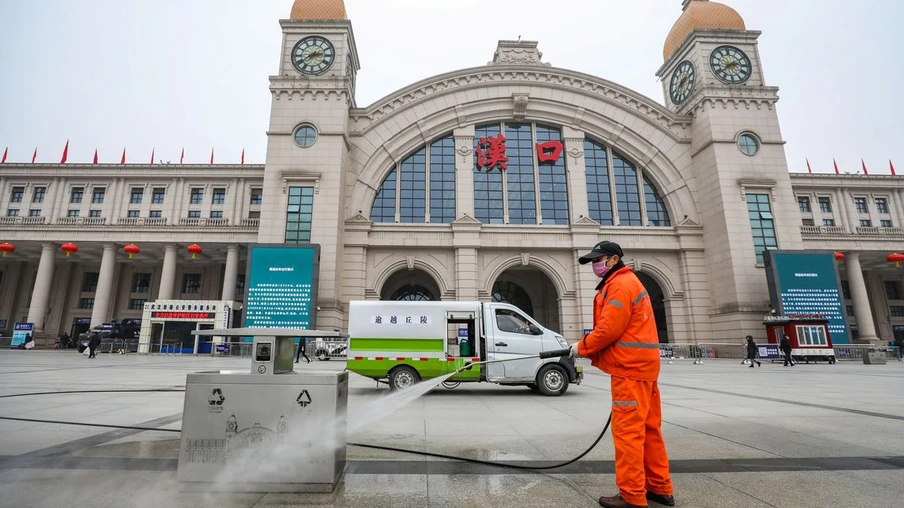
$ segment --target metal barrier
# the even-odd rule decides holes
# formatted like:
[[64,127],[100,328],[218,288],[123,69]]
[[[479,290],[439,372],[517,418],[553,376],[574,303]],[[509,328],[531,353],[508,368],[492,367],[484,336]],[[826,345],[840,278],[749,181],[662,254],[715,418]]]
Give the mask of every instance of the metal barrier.
[[252,354],[253,343],[239,342],[231,342],[229,343],[224,343],[214,344],[211,351],[211,356],[226,356],[244,358],[250,358]]
[[106,353],[119,353],[123,354],[130,353],[138,353],[139,341],[138,339],[103,339],[98,347],[97,352]]
[[[347,357],[348,341],[341,339],[328,340],[320,339],[321,340],[310,341],[305,344],[305,352],[308,357],[312,359],[316,359],[322,361],[328,361],[332,359],[338,359],[345,360]],[[297,345],[296,347],[296,356],[297,354]]]
[[865,351],[885,351],[887,359],[897,359],[899,358],[896,346],[892,346],[869,344],[843,344],[841,345],[834,345],[836,359],[839,361],[861,361]]
[[746,360],[747,354],[746,343],[701,343],[697,344],[660,344],[660,355],[662,359],[671,362],[675,360],[691,359],[696,364],[702,364],[704,359],[723,359]]

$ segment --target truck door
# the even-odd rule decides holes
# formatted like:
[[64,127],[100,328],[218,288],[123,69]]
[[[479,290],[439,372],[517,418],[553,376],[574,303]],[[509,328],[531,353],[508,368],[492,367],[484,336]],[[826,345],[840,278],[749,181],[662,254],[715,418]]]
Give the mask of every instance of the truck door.
[[[488,338],[488,350],[492,349],[494,359],[501,360],[536,355],[542,351],[542,331],[520,312],[507,306],[489,306],[491,314],[487,320],[487,329],[493,331],[492,338]],[[520,360],[509,361],[499,364],[489,364],[488,367],[499,366],[499,369],[489,369],[488,374],[489,381],[504,382],[532,382],[542,360],[538,358],[531,358]]]

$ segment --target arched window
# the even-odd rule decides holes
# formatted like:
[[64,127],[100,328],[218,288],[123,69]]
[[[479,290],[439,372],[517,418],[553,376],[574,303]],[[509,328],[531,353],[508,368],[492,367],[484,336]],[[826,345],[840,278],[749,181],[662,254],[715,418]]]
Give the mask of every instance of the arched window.
[[407,157],[395,168],[389,172],[378,192],[371,211],[371,221],[378,223],[390,223],[398,221],[402,223],[452,223],[455,219],[455,165],[454,138],[450,135],[426,145]]
[[405,285],[396,290],[391,297],[390,300],[397,301],[434,301],[435,299],[432,293],[424,287],[419,285]]
[[533,307],[529,296],[523,288],[517,284],[512,282],[497,282],[493,285],[492,300],[496,302],[504,302],[509,303],[517,307],[523,311],[529,316],[533,317]]
[[620,154],[597,142],[585,139],[584,146],[585,150],[586,177],[590,218],[604,226],[614,225],[617,214],[619,226],[644,226],[644,214],[650,227],[667,227],[671,225],[669,216],[663,200],[650,180],[633,164]]
[[493,139],[498,141],[501,134],[505,139],[505,168],[495,165],[488,167],[477,160],[474,176],[474,202],[476,219],[486,224],[501,224],[507,220],[512,224],[568,225],[569,221],[569,210],[564,155],[561,150],[556,151],[554,160],[539,161],[537,144],[558,143],[561,149],[562,137],[560,129],[544,125],[525,123],[499,123],[479,126],[475,129],[474,149],[486,152]]
[[584,145],[588,199],[590,218],[604,226],[610,226],[614,224],[608,164],[608,157],[606,148],[601,145],[585,139]]

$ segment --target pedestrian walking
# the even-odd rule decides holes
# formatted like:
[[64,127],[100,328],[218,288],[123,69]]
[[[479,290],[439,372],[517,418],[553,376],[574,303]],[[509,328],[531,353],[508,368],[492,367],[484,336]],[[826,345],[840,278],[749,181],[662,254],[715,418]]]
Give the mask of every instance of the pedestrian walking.
[[780,348],[784,355],[784,366],[794,366],[795,364],[792,358],[792,350],[790,340],[787,335],[783,335],[783,336],[780,342]]
[[68,349],[70,346],[70,337],[67,332],[65,332],[61,335],[60,340],[60,349],[63,350]]
[[96,358],[96,351],[102,341],[100,334],[98,332],[94,332],[91,336],[88,345],[89,350],[89,354],[88,358]]
[[747,358],[750,362],[750,368],[754,368],[754,363],[761,368],[761,362],[757,360],[758,348],[752,336],[748,335],[746,338],[747,342],[746,346],[747,354]]
[[305,338],[300,338],[296,355],[295,362],[296,364],[299,363],[299,357],[304,357],[307,363],[311,363],[311,359],[307,356],[305,351],[306,347],[307,339]]
[[904,361],[904,335],[895,335],[894,343],[897,349],[897,355],[900,361]]
[[639,279],[623,261],[624,253],[618,244],[604,240],[579,259],[580,264],[592,263],[593,274],[601,278],[593,304],[594,329],[580,341],[571,346],[571,356],[589,358],[594,366],[610,375],[612,402],[612,434],[615,447],[615,474],[619,493],[612,497],[599,497],[599,505],[609,508],[631,508],[646,507],[648,500],[667,506],[675,506],[668,458],[661,430],[662,416],[660,394],[657,381],[660,369],[659,339],[650,297]]

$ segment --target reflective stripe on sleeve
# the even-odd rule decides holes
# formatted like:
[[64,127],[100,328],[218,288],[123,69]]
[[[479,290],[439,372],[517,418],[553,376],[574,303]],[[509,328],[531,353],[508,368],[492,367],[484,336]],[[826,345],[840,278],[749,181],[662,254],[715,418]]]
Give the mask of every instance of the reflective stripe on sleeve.
[[659,349],[661,344],[655,343],[645,343],[623,342],[619,341],[617,344],[621,346],[630,348],[647,349]]
[[612,405],[615,407],[632,407],[637,406],[637,402],[635,401],[613,401]]
[[639,294],[639,296],[633,301],[633,305],[635,306],[640,303],[643,299],[644,297],[648,296],[648,291],[644,291]]
[[623,308],[623,304],[620,301],[616,300],[612,299],[614,300],[610,300],[609,303],[619,309]]

